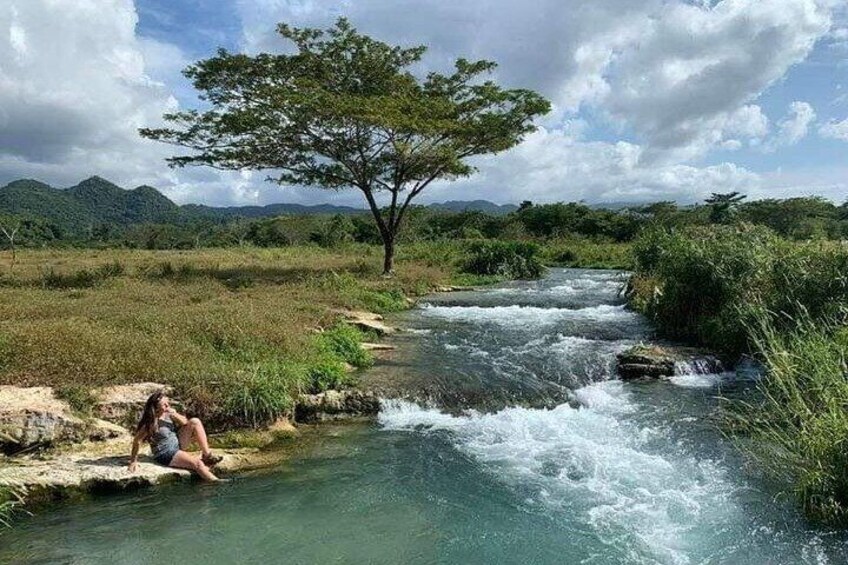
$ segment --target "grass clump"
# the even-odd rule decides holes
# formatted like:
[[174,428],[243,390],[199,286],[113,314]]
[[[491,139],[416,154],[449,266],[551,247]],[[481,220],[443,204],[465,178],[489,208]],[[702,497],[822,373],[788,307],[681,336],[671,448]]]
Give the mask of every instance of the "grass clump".
[[665,336],[704,345],[734,355],[751,351],[754,344],[749,329],[764,315],[780,328],[791,326],[791,321],[802,314],[809,314],[813,320],[828,319],[848,304],[848,250],[836,243],[799,243],[784,240],[765,227],[744,225],[739,227],[723,226],[702,227],[679,230],[649,230],[635,243],[636,275],[630,285],[631,304],[650,317]]
[[93,393],[90,387],[83,385],[72,383],[66,383],[56,388],[55,391],[56,396],[68,402],[72,410],[80,415],[87,416],[91,414],[98,399]]
[[632,253],[632,246],[628,243],[607,243],[573,239],[571,240],[554,240],[545,244],[542,249],[542,258],[548,266],[564,267],[631,270],[634,266],[634,261]]
[[543,276],[545,272],[545,267],[540,258],[540,248],[537,244],[530,242],[491,240],[493,241],[475,241],[467,245],[467,257],[462,267],[463,271],[478,275],[495,275],[509,279],[534,279]]
[[124,274],[125,270],[124,264],[114,261],[92,269],[82,269],[69,273],[60,273],[49,267],[42,275],[41,280],[41,287],[47,289],[73,289],[92,288],[111,278],[118,277]]
[[322,352],[336,356],[340,360],[357,368],[363,368],[370,367],[373,363],[373,356],[361,346],[364,336],[363,332],[348,324],[340,322],[319,334],[317,338],[318,345]]
[[227,383],[223,391],[223,406],[217,418],[226,420],[230,426],[259,428],[269,425],[278,419],[293,413],[294,399],[305,377],[296,367],[278,362],[257,364]]
[[16,508],[22,504],[23,500],[21,494],[16,490],[10,487],[4,486],[0,486],[0,526],[6,527],[10,527],[12,518]]

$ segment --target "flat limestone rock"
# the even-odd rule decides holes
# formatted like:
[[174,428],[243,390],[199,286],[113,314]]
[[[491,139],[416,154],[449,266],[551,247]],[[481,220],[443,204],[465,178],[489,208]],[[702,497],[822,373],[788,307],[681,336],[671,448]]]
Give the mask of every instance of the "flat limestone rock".
[[[67,449],[34,455],[20,456],[0,459],[0,486],[12,486],[23,490],[25,500],[51,500],[69,497],[79,493],[94,493],[115,492],[190,479],[190,471],[161,466],[155,463],[147,456],[140,457],[137,472],[129,473],[128,465],[131,442],[129,437],[98,443],[86,443],[75,446],[73,450]],[[256,449],[234,449],[230,450],[214,450],[224,458],[213,470],[217,473],[226,474],[273,465],[282,460],[285,456],[279,451],[264,452]]]
[[457,292],[472,291],[476,289],[473,287],[465,286],[447,285],[443,285],[435,288],[432,292],[441,293],[448,293]]
[[35,447],[79,441],[86,439],[90,424],[73,414],[69,405],[64,401],[56,397],[51,387],[28,387],[0,386],[0,451],[9,453]]
[[385,324],[383,316],[375,313],[360,311],[339,310],[337,313],[345,317],[348,323],[361,330],[373,332],[381,336],[391,334],[396,332],[397,328]]
[[364,311],[341,310],[337,310],[336,313],[343,315],[346,319],[351,320],[383,321],[384,319],[382,315],[375,313]]
[[371,320],[351,320],[348,322],[361,330],[368,332],[368,331],[373,332],[381,336],[395,333],[397,329],[382,322]]
[[368,351],[392,351],[396,349],[396,347],[392,345],[387,344],[375,343],[364,342],[360,344],[363,350]]

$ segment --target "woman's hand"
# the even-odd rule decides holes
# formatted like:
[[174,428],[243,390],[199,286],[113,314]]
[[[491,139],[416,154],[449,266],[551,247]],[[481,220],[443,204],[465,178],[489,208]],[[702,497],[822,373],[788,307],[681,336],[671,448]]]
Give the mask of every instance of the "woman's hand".
[[135,460],[131,460],[128,466],[128,472],[131,473],[135,473],[137,470],[138,466],[138,462]]

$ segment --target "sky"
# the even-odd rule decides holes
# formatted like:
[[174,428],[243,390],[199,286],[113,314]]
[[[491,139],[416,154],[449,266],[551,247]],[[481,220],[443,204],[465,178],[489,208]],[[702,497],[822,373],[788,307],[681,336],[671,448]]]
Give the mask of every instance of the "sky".
[[699,201],[713,192],[739,191],[755,199],[817,194],[840,203],[848,199],[848,0],[365,0],[0,0],[0,185],[18,178],[36,178],[59,188],[97,174],[127,188],[149,183],[180,204],[239,205],[285,202],[363,205],[361,193],[275,185],[264,180],[274,171],[223,172],[205,168],[170,169],[164,161],[176,148],[139,137],[137,129],[162,125],[163,113],[198,106],[197,96],[180,71],[194,61],[212,56],[218,47],[250,53],[283,51],[288,47],[275,32],[276,22],[326,28],[343,15],[362,32],[396,45],[428,45],[424,68],[447,72],[457,57],[488,59],[500,64],[492,77],[506,87],[535,89],[552,101],[553,112],[537,122],[540,129],[508,152],[476,159],[477,174],[465,179],[435,183],[419,198],[422,203],[483,198],[498,203],[572,201],[600,202]]

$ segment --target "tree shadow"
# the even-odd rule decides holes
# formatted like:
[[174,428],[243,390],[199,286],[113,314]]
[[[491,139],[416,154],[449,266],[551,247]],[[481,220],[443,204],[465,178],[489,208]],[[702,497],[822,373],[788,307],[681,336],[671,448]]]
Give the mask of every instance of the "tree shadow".
[[164,263],[147,275],[153,280],[170,280],[188,282],[200,279],[209,279],[217,281],[230,290],[235,290],[252,287],[258,284],[267,285],[280,285],[304,282],[326,277],[339,271],[339,269],[312,267],[275,267],[249,266],[222,268],[212,267],[196,267],[188,265],[174,267],[169,263]]

